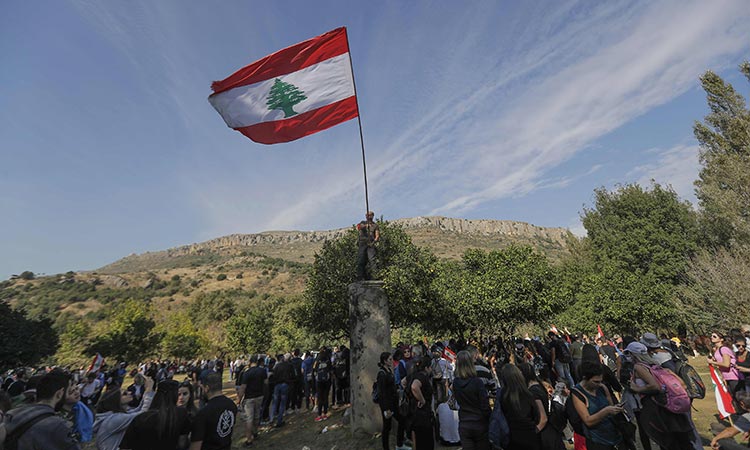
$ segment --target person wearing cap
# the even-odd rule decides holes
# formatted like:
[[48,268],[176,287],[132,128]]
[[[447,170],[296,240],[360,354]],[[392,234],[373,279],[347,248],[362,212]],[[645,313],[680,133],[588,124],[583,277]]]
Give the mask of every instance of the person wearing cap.
[[639,342],[647,348],[649,354],[657,364],[674,372],[676,372],[676,366],[671,353],[663,348],[662,347],[662,343],[656,335],[652,333],[644,333]]
[[662,394],[662,387],[658,380],[652,375],[650,367],[661,364],[652,356],[642,338],[641,342],[632,342],[625,348],[625,354],[629,356],[634,364],[632,381],[630,382],[629,389],[632,393],[640,395],[641,412],[639,422],[639,428],[643,428],[646,434],[664,450],[684,450],[694,447],[692,442],[694,426],[688,414],[680,414],[674,413],[659,405],[654,397]]
[[358,248],[357,271],[357,276],[358,280],[370,279],[367,275],[366,268],[368,262],[372,262],[375,257],[375,246],[380,238],[379,226],[374,221],[374,211],[367,211],[366,216],[366,220],[362,221],[357,225],[358,235]]

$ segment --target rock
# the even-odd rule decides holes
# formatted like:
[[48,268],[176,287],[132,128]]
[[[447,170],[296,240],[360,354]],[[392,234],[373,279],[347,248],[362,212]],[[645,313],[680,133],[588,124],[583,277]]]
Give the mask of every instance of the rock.
[[128,286],[128,282],[121,277],[114,275],[101,275],[99,278],[103,286],[118,288],[123,288]]

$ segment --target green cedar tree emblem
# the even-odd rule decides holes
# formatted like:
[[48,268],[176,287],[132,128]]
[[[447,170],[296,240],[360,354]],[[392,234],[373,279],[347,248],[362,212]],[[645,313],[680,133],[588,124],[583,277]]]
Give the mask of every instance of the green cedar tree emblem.
[[268,95],[266,104],[270,110],[281,109],[284,113],[286,118],[299,114],[293,110],[293,106],[301,102],[307,98],[302,91],[293,84],[284,82],[277,78]]

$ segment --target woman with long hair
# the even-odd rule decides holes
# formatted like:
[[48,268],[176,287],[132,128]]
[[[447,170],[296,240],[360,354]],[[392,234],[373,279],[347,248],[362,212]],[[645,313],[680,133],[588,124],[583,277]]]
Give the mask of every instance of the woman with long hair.
[[523,375],[528,387],[536,402],[538,408],[543,409],[540,415],[539,424],[541,427],[540,436],[541,448],[544,450],[565,450],[565,446],[562,440],[562,429],[556,430],[550,421],[550,417],[554,414],[552,400],[547,388],[536,374],[535,369],[530,363],[520,364],[519,369]]
[[571,400],[584,426],[587,450],[616,450],[618,445],[622,442],[622,437],[617,428],[613,419],[614,416],[623,412],[623,407],[614,405],[610,392],[603,384],[603,366],[599,361],[583,360],[581,367],[581,380],[572,391]]
[[434,450],[433,416],[431,404],[433,393],[431,379],[431,360],[429,356],[422,356],[414,361],[414,373],[407,377],[406,385],[408,393],[416,404],[411,419],[412,440],[415,445],[414,450]]
[[739,383],[740,375],[736,367],[736,356],[732,348],[730,343],[725,340],[725,336],[717,332],[713,332],[710,337],[714,354],[707,357],[708,364],[715,367],[719,371],[726,382],[729,392],[734,393]]
[[165,380],[160,382],[151,405],[148,411],[137,416],[131,423],[127,430],[120,446],[121,450],[145,450],[156,449],[173,450],[177,448],[181,436],[188,434],[190,429],[186,408],[176,406],[177,402],[179,383],[172,380]]
[[738,371],[743,378],[739,383],[737,387],[737,391],[750,391],[750,383],[748,379],[750,376],[750,358],[748,358],[749,353],[747,349],[747,343],[744,337],[740,336],[735,339],[735,347],[737,348],[736,355],[736,367]]
[[96,414],[93,428],[93,432],[96,438],[96,445],[98,450],[116,450],[120,448],[120,444],[130,423],[140,414],[148,410],[154,397],[153,387],[154,383],[152,378],[145,378],[143,396],[140,404],[135,408],[130,408],[129,405],[132,400],[132,395],[129,390],[121,389],[109,390],[101,397],[96,405]]
[[192,424],[192,420],[198,412],[198,410],[195,405],[194,389],[193,386],[189,380],[186,380],[179,384],[178,390],[177,405],[179,407],[184,407],[188,413],[188,417]]
[[489,426],[489,419],[491,412],[487,390],[482,380],[478,377],[472,357],[468,351],[463,350],[457,353],[455,378],[452,387],[455,399],[459,406],[459,434],[463,450],[490,450],[490,445],[488,436]]
[[502,388],[501,405],[510,429],[510,448],[517,450],[541,450],[541,445],[538,433],[543,429],[544,425],[538,422],[543,413],[543,408],[537,402],[528,388],[523,375],[517,366],[512,364],[506,364],[501,370],[501,382]]
[[383,450],[389,450],[389,439],[393,419],[395,418],[397,422],[397,449],[403,447],[405,434],[404,421],[398,413],[398,395],[393,372],[393,358],[389,352],[382,352],[379,359],[377,378],[376,381],[379,394],[378,401],[383,419],[382,438]]
[[[633,370],[633,378],[629,387],[632,392],[640,395],[641,411],[639,424],[643,427],[646,434],[664,450],[679,450],[692,448],[693,425],[688,414],[680,414],[672,412],[657,403],[656,398],[664,395],[661,383],[657,380],[651,372],[651,367],[659,366],[658,361],[654,359],[640,343],[631,343],[626,349],[635,364]],[[660,399],[659,403],[663,403],[664,399]]]

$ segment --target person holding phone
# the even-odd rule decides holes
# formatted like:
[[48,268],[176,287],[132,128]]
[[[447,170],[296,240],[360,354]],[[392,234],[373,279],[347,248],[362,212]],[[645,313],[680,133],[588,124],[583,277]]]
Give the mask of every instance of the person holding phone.
[[624,410],[621,404],[615,405],[608,389],[603,386],[603,369],[601,364],[589,361],[584,361],[581,366],[582,381],[573,388],[577,391],[577,395],[572,395],[574,406],[584,425],[587,450],[616,450],[623,439],[613,420],[613,416],[622,413]]

